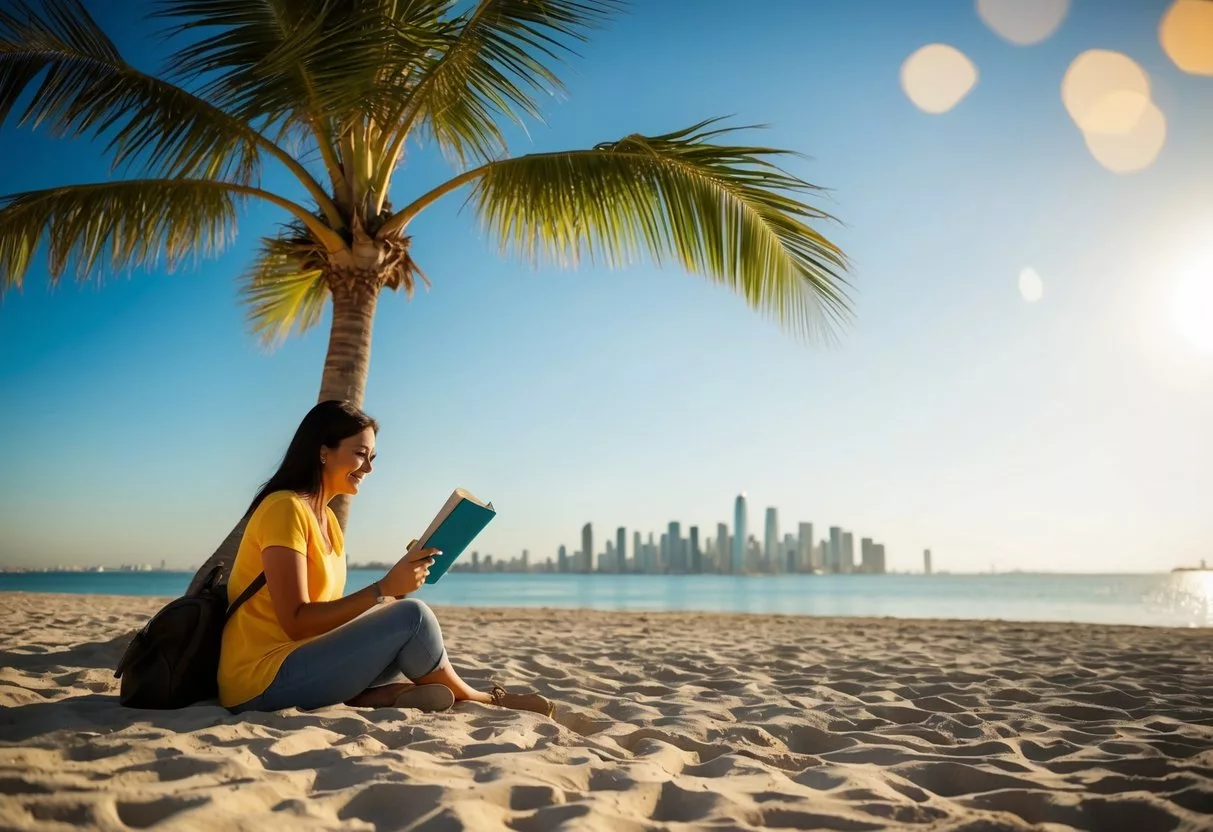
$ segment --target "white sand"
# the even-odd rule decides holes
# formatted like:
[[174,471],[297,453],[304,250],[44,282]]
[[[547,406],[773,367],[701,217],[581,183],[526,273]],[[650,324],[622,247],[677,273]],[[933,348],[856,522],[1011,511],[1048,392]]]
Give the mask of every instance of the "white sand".
[[96,828],[248,829],[605,830],[804,828],[842,830],[1180,830],[1213,830],[1213,636],[1210,632],[1093,626],[561,611],[438,609],[450,651],[468,679],[533,687],[559,701],[557,719],[464,703],[448,714],[344,708],[235,716],[212,704],[169,713],[119,708],[112,668],[127,638],[165,599],[3,593],[0,604],[0,829]]

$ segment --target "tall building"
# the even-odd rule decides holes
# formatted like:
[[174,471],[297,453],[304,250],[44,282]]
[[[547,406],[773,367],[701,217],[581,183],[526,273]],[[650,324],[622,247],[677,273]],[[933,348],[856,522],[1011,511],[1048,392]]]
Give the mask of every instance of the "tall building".
[[813,524],[809,522],[800,522],[798,526],[798,571],[808,572],[812,570],[814,566],[813,550],[815,546],[815,542],[813,534]]
[[670,542],[668,533],[663,533],[660,542],[660,558],[655,570],[653,570],[659,572],[666,571],[670,560]]
[[866,573],[874,573],[874,552],[872,539],[866,537],[861,539],[861,564],[860,571]]
[[691,526],[689,530],[689,539],[690,555],[689,572],[698,574],[702,572],[702,553],[700,547],[699,534],[699,530],[697,526]]
[[523,549],[521,557],[521,565],[522,571],[526,572],[529,571],[529,550]]
[[735,504],[734,531],[732,553],[731,573],[740,573],[745,571],[747,554],[746,547],[748,538],[747,533],[747,518],[746,497],[743,491],[736,499]]
[[[478,571],[479,567],[479,555],[478,551],[473,551],[472,556],[472,567],[473,571]],[[561,547],[562,552],[564,547]]]
[[587,522],[582,529],[582,545],[577,571],[582,572],[589,572],[592,566],[594,549],[593,542],[592,524]]
[[767,507],[765,514],[764,559],[763,568],[769,571],[778,571],[778,559],[779,541],[777,508],[773,507]]
[[840,527],[832,526],[829,529],[829,537],[828,556],[825,570],[829,573],[839,573],[841,570],[840,566],[842,559],[842,531]]
[[924,551],[924,572],[928,575],[932,574],[932,561],[931,550],[928,549]]
[[616,534],[616,551],[617,563],[615,571],[623,574],[626,570],[627,555],[626,554],[626,529],[618,526]]
[[668,525],[668,547],[667,571],[671,573],[686,572],[683,555],[680,523],[672,520]]
[[845,574],[849,574],[855,571],[854,566],[854,555],[853,536],[851,532],[843,532],[842,539],[842,561],[840,565],[839,571]]
[[873,550],[874,570],[875,574],[886,574],[885,547],[883,543],[873,543]]
[[716,571],[720,573],[729,573],[732,559],[727,523],[718,523],[716,536],[715,565]]
[[[798,571],[797,564],[797,559],[799,550],[796,536],[790,533],[785,533],[781,546],[781,559],[783,562],[783,571],[790,573],[794,573]],[[791,555],[790,559],[788,556],[789,552]]]
[[642,563],[643,558],[641,553],[642,547],[642,537],[639,531],[633,532],[633,570],[638,573],[642,573],[644,571]]

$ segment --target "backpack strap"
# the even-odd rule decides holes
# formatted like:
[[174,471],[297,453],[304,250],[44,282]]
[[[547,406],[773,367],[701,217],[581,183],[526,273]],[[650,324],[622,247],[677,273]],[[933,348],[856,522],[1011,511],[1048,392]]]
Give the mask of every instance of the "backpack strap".
[[228,609],[225,618],[225,622],[230,619],[237,609],[252,597],[262,587],[266,584],[265,572],[261,572]]

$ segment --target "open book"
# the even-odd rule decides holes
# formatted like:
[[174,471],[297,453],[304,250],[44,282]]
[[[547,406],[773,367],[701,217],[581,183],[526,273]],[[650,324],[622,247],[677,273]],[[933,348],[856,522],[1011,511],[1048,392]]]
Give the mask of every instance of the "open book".
[[415,545],[411,546],[409,552],[431,547],[440,549],[443,553],[435,557],[424,583],[436,584],[470,543],[487,525],[493,518],[496,512],[491,503],[485,503],[463,489],[456,488]]

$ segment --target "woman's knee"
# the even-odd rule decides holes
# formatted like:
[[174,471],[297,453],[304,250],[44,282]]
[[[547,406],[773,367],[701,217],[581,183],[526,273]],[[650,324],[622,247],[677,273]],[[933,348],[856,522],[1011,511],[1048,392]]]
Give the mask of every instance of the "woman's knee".
[[398,621],[398,627],[402,630],[417,634],[431,640],[436,639],[441,642],[441,630],[436,616],[429,606],[423,601],[413,598],[406,598],[397,601],[392,604],[393,611]]
[[432,619],[436,620],[433,612],[425,602],[414,598],[405,598],[393,602],[391,607],[401,620],[414,626],[418,623]]

